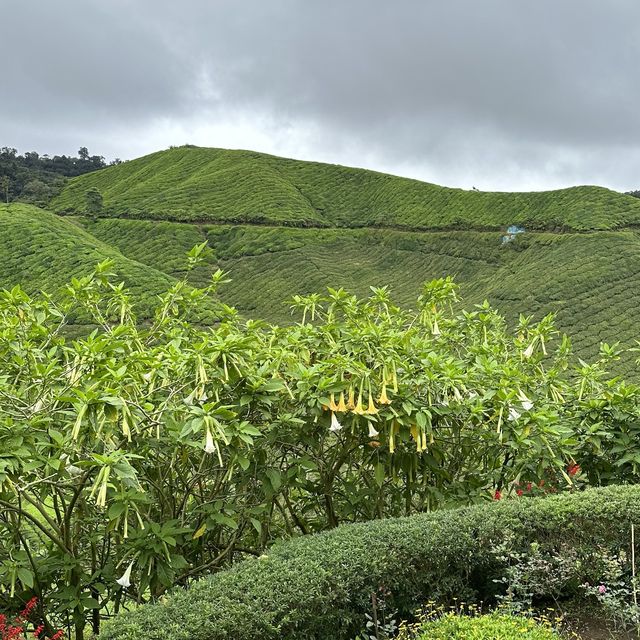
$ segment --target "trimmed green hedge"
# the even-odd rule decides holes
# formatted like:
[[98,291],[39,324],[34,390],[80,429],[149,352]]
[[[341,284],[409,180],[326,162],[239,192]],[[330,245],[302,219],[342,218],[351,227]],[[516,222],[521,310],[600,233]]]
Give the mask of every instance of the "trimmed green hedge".
[[[326,533],[298,538],[275,546],[267,556],[247,561],[193,585],[189,590],[175,593],[159,604],[144,607],[118,617],[105,627],[100,640],[214,640],[232,637],[237,640],[298,639],[350,639],[364,626],[364,613],[370,610],[370,594],[383,584],[393,595],[393,604],[404,617],[425,601],[453,598],[490,600],[499,587],[494,580],[503,575],[504,563],[491,551],[504,542],[515,552],[526,553],[533,541],[548,549],[573,548],[585,558],[610,550],[628,548],[630,523],[640,514],[640,487],[608,487],[545,498],[513,500],[404,518],[343,526]],[[586,579],[596,580],[586,563],[576,563],[575,585]]]

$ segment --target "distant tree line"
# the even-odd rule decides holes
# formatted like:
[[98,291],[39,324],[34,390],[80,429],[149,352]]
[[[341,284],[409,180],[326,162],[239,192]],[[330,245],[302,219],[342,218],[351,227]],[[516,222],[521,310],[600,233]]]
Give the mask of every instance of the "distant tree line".
[[[80,147],[77,156],[56,155],[52,157],[48,155],[41,155],[34,151],[20,155],[15,148],[0,147],[0,197],[3,202],[19,201],[44,205],[61,190],[67,178],[73,177],[103,168],[107,165],[104,156],[90,155],[86,147]],[[119,164],[121,160],[117,159],[108,164]]]
[[635,190],[633,191],[625,192],[626,194],[637,198],[640,198],[640,190]]

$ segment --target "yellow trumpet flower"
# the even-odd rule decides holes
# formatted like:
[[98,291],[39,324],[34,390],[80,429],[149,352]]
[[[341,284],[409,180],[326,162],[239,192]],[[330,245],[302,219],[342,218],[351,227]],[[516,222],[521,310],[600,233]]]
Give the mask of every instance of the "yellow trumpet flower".
[[334,393],[331,393],[330,398],[329,408],[331,411],[335,411],[337,410],[337,406]]
[[356,406],[355,401],[355,392],[353,387],[350,387],[349,392],[347,403],[346,405],[346,409],[350,411],[355,411]]
[[378,399],[378,404],[391,404],[391,402],[387,395],[387,393],[386,382],[383,382],[382,389],[380,395]]
[[347,405],[346,407],[344,396],[344,392],[340,392],[340,399],[338,403],[336,411],[340,412],[345,412],[347,409]]
[[363,415],[366,413],[362,405],[362,392],[360,391],[358,395],[358,399],[355,407],[353,410],[354,413],[359,415]]
[[395,428],[396,424],[394,420],[391,425],[390,429],[389,442],[389,451],[393,454],[395,450]]
[[368,407],[365,414],[374,415],[378,413],[378,409],[376,407],[374,403],[373,395],[369,392],[369,400]]

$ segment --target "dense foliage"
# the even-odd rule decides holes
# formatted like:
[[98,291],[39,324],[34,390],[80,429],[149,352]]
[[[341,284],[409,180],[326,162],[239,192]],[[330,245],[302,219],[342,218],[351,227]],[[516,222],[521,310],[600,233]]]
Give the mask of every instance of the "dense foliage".
[[[528,482],[552,491],[578,486],[586,479],[595,484],[637,480],[640,455],[637,446],[637,389],[605,374],[614,351],[605,346],[600,361],[571,368],[569,341],[558,340],[550,316],[536,324],[523,317],[511,336],[502,317],[486,304],[462,314],[454,311],[458,288],[448,279],[425,284],[416,312],[396,307],[385,288],[373,289],[365,300],[339,290],[292,299],[299,322],[284,328],[240,319],[234,309],[217,301],[214,295],[224,275],[217,271],[203,290],[178,281],[161,298],[148,323],[138,323],[125,287],[112,281],[108,260],[91,276],[72,280],[63,299],[27,295],[18,287],[0,294],[0,569],[2,607],[18,607],[21,601],[36,594],[48,625],[74,623],[79,637],[87,619],[97,631],[101,619],[127,605],[160,598],[172,585],[183,585],[244,555],[259,555],[276,538],[326,529],[343,523],[412,513],[441,506],[480,502],[516,492]],[[64,338],[67,322],[80,316],[98,328],[89,335],[72,341]],[[219,320],[211,329],[194,321],[205,307]],[[190,252],[191,269],[204,258],[204,243]]]
[[85,193],[95,186],[104,196],[104,215],[192,222],[223,222],[273,224],[304,227],[394,227],[406,229],[504,229],[513,224],[524,224],[528,229],[563,230],[605,230],[629,226],[640,222],[640,202],[635,198],[599,187],[587,186],[544,192],[520,193],[491,193],[448,188],[365,170],[326,164],[291,160],[248,151],[235,151],[184,146],[154,153],[71,181],[51,204],[56,212],[86,213]]
[[[591,604],[581,586],[584,582],[599,584],[611,555],[622,560],[626,574],[630,576],[629,542],[630,524],[637,516],[640,505],[640,487],[613,487],[551,497],[502,501],[498,503],[345,526],[317,535],[304,537],[276,545],[264,556],[241,564],[193,584],[188,591],[178,591],[157,605],[145,606],[117,618],[101,633],[101,640],[214,640],[232,638],[239,640],[351,640],[364,625],[365,615],[371,611],[371,596],[382,584],[388,593],[388,605],[403,617],[412,615],[419,604],[428,600],[449,601],[458,600],[490,602],[509,587],[502,582],[518,565],[531,572],[530,558],[544,557],[545,562],[535,575],[538,602],[556,603],[572,597]],[[569,560],[559,572],[559,556]]]
[[79,149],[77,157],[63,155],[50,157],[46,155],[41,155],[36,152],[27,152],[21,155],[16,149],[3,146],[0,150],[0,198],[2,202],[18,201],[40,204],[46,203],[61,190],[65,183],[65,178],[78,176],[107,166],[104,157],[95,155],[90,156],[85,146]]

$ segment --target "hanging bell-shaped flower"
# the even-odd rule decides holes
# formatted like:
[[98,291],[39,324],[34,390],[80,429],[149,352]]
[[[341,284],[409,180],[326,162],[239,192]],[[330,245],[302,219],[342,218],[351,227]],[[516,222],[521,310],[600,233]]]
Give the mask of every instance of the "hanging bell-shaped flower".
[[347,410],[347,406],[345,402],[344,393],[345,392],[341,392],[340,394],[340,398],[336,410],[339,412],[344,412]]
[[521,391],[519,391],[518,396],[518,397],[521,402],[521,403],[523,410],[528,411],[532,409],[534,405],[532,401]]
[[128,566],[124,573],[120,578],[116,580],[117,584],[118,584],[124,588],[128,588],[131,584],[130,580],[132,569],[134,563],[133,559]]
[[390,404],[391,402],[388,397],[387,395],[387,391],[386,382],[383,382],[382,389],[380,395],[378,399],[378,403],[383,405]]
[[376,438],[379,434],[379,433],[375,428],[372,423],[369,423],[369,434],[368,432],[369,438]]
[[337,418],[335,414],[335,413],[332,412],[331,417],[330,431],[333,432],[339,432],[343,427]]
[[355,411],[356,406],[355,401],[355,391],[353,387],[350,387],[349,392],[348,399],[346,405],[347,410],[351,411]]
[[395,421],[393,421],[390,428],[389,439],[389,451],[392,455],[395,451],[395,431],[396,425]]
[[366,411],[366,413],[370,415],[374,415],[378,413],[378,409],[375,407],[373,396],[370,392],[369,396],[369,400],[368,407]]
[[362,393],[360,392],[358,396],[358,399],[355,407],[353,411],[355,414],[360,415],[364,415],[366,412],[362,404]]
[[521,414],[514,408],[513,407],[509,407],[509,414],[508,418],[510,421],[514,421],[519,419]]
[[209,454],[215,453],[216,449],[210,429],[207,426],[204,451]]

